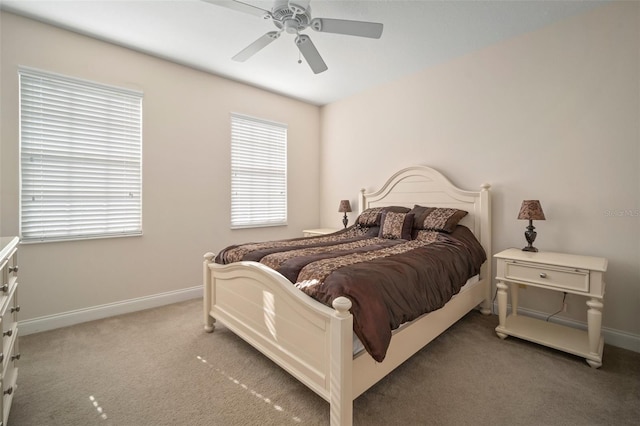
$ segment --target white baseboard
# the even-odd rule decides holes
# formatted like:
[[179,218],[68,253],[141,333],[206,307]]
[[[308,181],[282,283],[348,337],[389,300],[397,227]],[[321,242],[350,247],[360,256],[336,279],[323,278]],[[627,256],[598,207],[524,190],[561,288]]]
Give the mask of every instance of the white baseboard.
[[[602,327],[602,332],[605,343],[614,346],[640,353],[640,335],[637,335],[623,331],[606,327]],[[587,331],[587,326],[586,322],[579,321],[555,316],[548,321]],[[544,320],[549,316],[549,314],[525,308],[519,307],[517,312],[529,316]],[[493,303],[493,312],[497,314],[498,311],[497,302]],[[509,303],[508,308],[508,312],[512,311]]]
[[68,326],[104,318],[161,306],[169,304],[202,297],[203,295],[203,285],[169,292],[168,292],[96,306],[20,321],[18,322],[18,326],[21,336]]
[[[20,321],[18,325],[21,336],[68,326],[99,319],[142,310],[202,297],[203,293],[203,285],[194,287],[168,292],[107,304]],[[603,327],[602,332],[606,343],[618,347],[640,353],[640,336],[620,330]],[[558,317],[553,317],[549,321],[585,330],[588,325],[584,322]],[[549,314],[525,308],[519,308],[519,313],[540,319],[546,319]],[[497,303],[493,303],[493,312],[497,314]]]

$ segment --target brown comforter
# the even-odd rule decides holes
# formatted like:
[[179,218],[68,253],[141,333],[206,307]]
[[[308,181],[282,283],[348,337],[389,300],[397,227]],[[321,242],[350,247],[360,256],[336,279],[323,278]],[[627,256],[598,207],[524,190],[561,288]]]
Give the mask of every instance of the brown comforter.
[[216,263],[226,264],[241,260],[260,262],[278,271],[308,295],[329,306],[336,297],[343,296],[351,299],[354,331],[366,349],[376,361],[381,362],[385,357],[393,329],[426,313],[440,308],[457,293],[469,278],[479,273],[481,265],[487,258],[480,244],[468,228],[459,225],[451,234],[432,231],[415,231],[413,240],[377,238],[377,228],[361,228],[353,226],[342,231],[324,236],[229,246],[217,255]]

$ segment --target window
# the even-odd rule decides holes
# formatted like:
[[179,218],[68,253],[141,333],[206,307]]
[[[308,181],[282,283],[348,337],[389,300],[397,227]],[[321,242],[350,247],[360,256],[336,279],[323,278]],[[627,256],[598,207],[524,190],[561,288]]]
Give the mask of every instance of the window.
[[19,71],[20,93],[20,231],[23,241],[47,241],[133,235],[142,234],[141,178],[142,122],[142,93],[98,84],[21,67]]
[[287,221],[286,155],[287,143],[287,128],[285,124],[276,123],[232,113],[231,118],[231,228],[271,226],[286,225]]

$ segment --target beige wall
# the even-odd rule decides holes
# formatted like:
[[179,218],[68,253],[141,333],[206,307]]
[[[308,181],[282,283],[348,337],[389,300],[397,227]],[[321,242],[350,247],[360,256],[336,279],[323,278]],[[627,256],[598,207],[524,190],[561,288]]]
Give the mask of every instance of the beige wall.
[[[493,183],[493,251],[526,245],[523,235],[527,223],[516,218],[522,199],[540,199],[548,220],[535,222],[538,234],[535,245],[542,250],[572,252],[609,258],[603,326],[631,335],[640,351],[640,134],[639,3],[622,1],[493,46],[322,108],[321,199],[322,225],[339,225],[338,200],[348,198],[356,204],[359,188],[376,189],[396,170],[416,163],[433,166],[448,175],[461,188],[476,190],[482,182]],[[542,312],[553,312],[561,306],[562,294],[531,289],[519,293],[525,307]],[[568,317],[586,322],[585,298],[568,295]],[[608,216],[610,211],[623,212],[621,217]]]
[[[17,67],[21,65],[104,83],[143,91],[143,236],[73,242],[22,245],[20,251],[21,280],[20,299],[22,320],[188,288],[201,285],[201,260],[204,252],[218,250],[233,242],[301,236],[301,229],[318,226],[319,220],[319,108],[314,106],[72,33],[7,13],[2,13],[0,24],[2,44],[1,49],[2,131],[1,135],[2,235],[15,235],[18,231],[18,84]],[[230,111],[242,113],[289,124],[288,141],[289,226],[231,231],[229,227],[230,194],[229,170]]]
[[[477,189],[482,181],[494,184],[494,251],[524,245],[524,222],[515,219],[522,199],[539,198],[548,220],[536,223],[538,248],[609,257],[604,326],[638,341],[640,330],[640,218],[635,214],[640,208],[640,68],[639,4],[623,1],[519,37],[322,108],[303,103],[3,12],[0,22],[0,139],[0,233],[7,236],[18,232],[18,118],[17,65],[22,65],[144,91],[144,237],[26,245],[21,246],[21,320],[193,287],[200,284],[200,259],[204,251],[214,251],[234,242],[296,236],[306,227],[341,226],[338,201],[349,197],[356,209],[359,188],[377,189],[392,172],[412,164],[428,164],[442,171],[462,188]],[[289,123],[289,227],[234,231],[229,230],[229,111],[238,112]],[[526,308],[552,313],[561,305],[561,295],[529,289],[520,295]],[[586,320],[583,298],[569,296],[568,318]],[[628,212],[632,215],[612,216],[607,212]]]

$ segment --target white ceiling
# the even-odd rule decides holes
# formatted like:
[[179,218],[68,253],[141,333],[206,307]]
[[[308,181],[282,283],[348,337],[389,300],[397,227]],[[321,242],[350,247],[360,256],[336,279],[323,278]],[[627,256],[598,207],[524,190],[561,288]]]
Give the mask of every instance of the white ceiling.
[[[327,0],[311,0],[312,16],[319,17],[383,22],[384,28],[381,40],[307,31],[330,69],[320,74],[313,74],[306,63],[298,64],[299,53],[290,34],[284,34],[245,63],[234,62],[230,58],[265,33],[275,29],[272,23],[251,15],[197,0],[0,0],[2,9],[189,66],[319,105],[323,105],[443,62],[508,38],[534,30],[600,5],[605,1],[513,0],[503,1],[473,0],[469,1],[447,0],[402,1],[396,0],[341,1]],[[272,1],[243,0],[264,9],[271,9]]]

